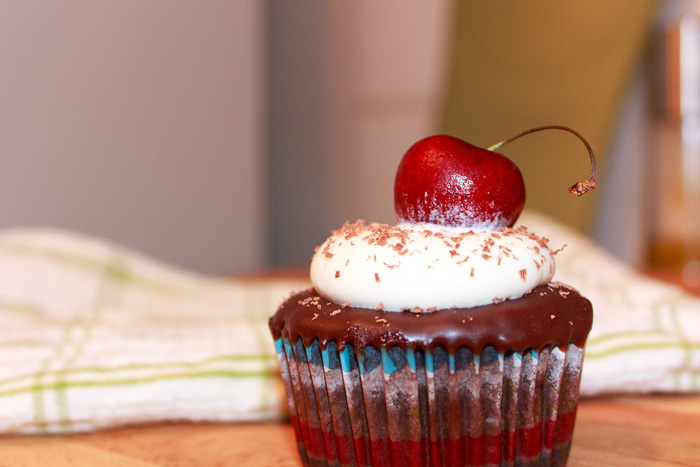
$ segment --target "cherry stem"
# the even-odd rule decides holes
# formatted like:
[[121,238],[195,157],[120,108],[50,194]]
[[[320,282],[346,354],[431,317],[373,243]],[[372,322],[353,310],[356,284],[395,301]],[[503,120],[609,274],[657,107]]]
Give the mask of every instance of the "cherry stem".
[[525,135],[544,130],[549,130],[554,129],[563,130],[571,133],[578,137],[584,144],[589,154],[591,165],[591,173],[590,178],[582,182],[577,182],[568,189],[571,194],[575,196],[582,196],[590,190],[596,188],[596,159],[592,148],[586,139],[579,133],[571,128],[559,125],[547,125],[526,130],[519,133],[489,147],[489,150],[495,151],[507,144]]

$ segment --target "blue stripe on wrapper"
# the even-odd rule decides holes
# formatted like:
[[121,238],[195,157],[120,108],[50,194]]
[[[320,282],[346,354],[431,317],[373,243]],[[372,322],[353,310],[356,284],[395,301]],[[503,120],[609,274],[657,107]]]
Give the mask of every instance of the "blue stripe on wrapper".
[[332,368],[331,367],[329,356],[329,347],[331,346],[327,346],[326,348],[321,351],[323,363],[324,367],[328,368]]
[[290,339],[284,339],[284,349],[286,354],[289,355],[293,354],[291,343],[289,340]]
[[385,374],[390,374],[396,371],[397,369],[394,363],[388,354],[386,348],[381,348],[381,357],[383,369]]
[[408,348],[407,351],[407,358],[410,369],[415,372],[417,370],[415,352],[413,348]]
[[343,372],[348,373],[351,371],[350,358],[350,350],[351,346],[346,346],[340,354],[340,358],[341,366]]
[[282,338],[279,338],[274,341],[274,343],[277,355],[278,354],[282,354],[284,351]]
[[433,373],[434,371],[434,367],[432,355],[430,352],[426,351],[425,354],[425,361],[426,371]]

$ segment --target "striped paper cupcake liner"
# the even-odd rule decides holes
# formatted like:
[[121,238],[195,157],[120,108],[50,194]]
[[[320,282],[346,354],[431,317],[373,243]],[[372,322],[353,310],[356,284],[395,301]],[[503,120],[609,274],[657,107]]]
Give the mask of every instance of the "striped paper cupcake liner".
[[572,344],[564,349],[556,347],[535,351],[499,353],[491,346],[476,355],[464,347],[451,355],[442,346],[429,350],[407,347],[377,348],[369,346],[356,352],[350,344],[339,350],[333,341],[323,350],[315,340],[308,348],[301,341],[283,336],[276,340],[277,353],[300,456],[305,466],[556,466],[565,464],[569,453],[575,418],[584,350]]

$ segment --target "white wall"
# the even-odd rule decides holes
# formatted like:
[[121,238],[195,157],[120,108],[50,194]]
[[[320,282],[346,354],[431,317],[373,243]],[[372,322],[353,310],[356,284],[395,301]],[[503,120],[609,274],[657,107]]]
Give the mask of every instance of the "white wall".
[[333,214],[332,219],[336,224],[345,220],[363,219],[393,224],[396,220],[393,204],[393,188],[396,169],[403,154],[416,141],[435,132],[440,109],[443,87],[447,79],[449,42],[451,35],[451,2],[444,0],[429,2],[414,0],[376,2],[364,0],[355,2],[335,2],[331,12],[330,63],[333,72],[331,84],[332,110],[331,126],[333,159],[332,178],[334,189],[331,193]]
[[294,2],[270,2],[272,10],[270,27],[273,31],[271,65],[273,130],[271,134],[273,202],[272,233],[275,239],[273,262],[277,264],[307,264],[315,246],[321,243],[332,229],[337,228],[345,221],[358,219],[394,223],[393,192],[394,175],[401,157],[412,143],[435,131],[443,84],[446,77],[452,1],[446,0],[433,1],[405,0],[334,2],[305,0]]
[[49,225],[109,238],[167,262],[207,272],[233,272],[281,264],[307,264],[314,247],[345,220],[362,218],[393,223],[393,176],[401,155],[416,139],[434,131],[446,59],[451,1],[424,2],[419,0],[328,2],[321,0],[277,1],[235,0],[62,1],[0,0],[0,228]]
[[171,263],[205,271],[226,272],[260,267],[264,264],[266,247],[264,171],[264,69],[263,4],[255,0],[161,0],[137,1],[105,0],[63,0],[57,3],[38,0],[3,0],[0,4],[0,228],[19,226],[57,226],[109,238]]

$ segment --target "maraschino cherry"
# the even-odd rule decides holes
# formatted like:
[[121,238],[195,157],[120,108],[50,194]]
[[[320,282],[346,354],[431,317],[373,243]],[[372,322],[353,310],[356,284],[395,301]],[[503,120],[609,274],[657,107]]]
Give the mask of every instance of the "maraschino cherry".
[[577,136],[587,148],[591,163],[591,177],[587,180],[575,184],[568,189],[574,196],[581,196],[591,189],[595,189],[596,177],[596,164],[593,150],[584,137],[574,130],[564,126],[548,125],[525,130],[486,149],[480,148],[455,137],[444,135],[429,136],[411,146],[401,160],[396,174],[394,192],[395,211],[400,222],[426,223],[473,228],[488,228],[497,229],[513,226],[523,210],[525,202],[525,188],[522,175],[518,167],[509,159],[495,151],[506,144],[529,133],[550,129],[566,130]]

